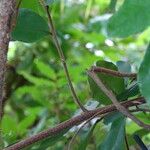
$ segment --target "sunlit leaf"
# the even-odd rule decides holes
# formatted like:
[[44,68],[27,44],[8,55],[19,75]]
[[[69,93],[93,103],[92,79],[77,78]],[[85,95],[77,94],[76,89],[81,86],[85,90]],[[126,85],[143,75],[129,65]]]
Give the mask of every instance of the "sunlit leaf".
[[[22,0],[21,3],[20,8],[26,8],[31,9],[36,12],[38,12],[38,10],[39,2],[36,0],[29,0],[31,1]],[[17,0],[19,4],[19,2],[21,0]]]
[[19,123],[17,128],[20,135],[24,133],[28,130],[28,126],[29,128],[34,122],[36,118],[37,117],[33,114],[29,114],[31,115],[25,117],[22,121],[19,122],[21,123]]
[[49,80],[47,79],[34,76],[31,75],[24,71],[20,71],[19,74],[23,76],[25,78],[30,82],[38,86],[44,86],[51,87],[53,83]]
[[8,135],[14,134],[17,130],[16,125],[17,127],[17,123],[16,118],[15,120],[12,116],[6,115],[4,115],[3,120],[2,118],[2,122],[1,126],[2,124],[2,129],[5,135],[6,134],[10,134]]
[[55,75],[56,77],[54,70],[47,64],[37,59],[36,58],[35,63],[37,68],[42,74],[48,78],[50,78],[55,79]]

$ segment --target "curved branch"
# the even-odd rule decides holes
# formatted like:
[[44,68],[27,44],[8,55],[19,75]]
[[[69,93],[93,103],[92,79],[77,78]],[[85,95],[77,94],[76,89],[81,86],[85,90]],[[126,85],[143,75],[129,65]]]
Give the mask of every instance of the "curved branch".
[[137,124],[141,127],[146,129],[149,130],[150,130],[150,125],[146,124],[145,123],[141,121],[133,115],[123,106],[119,103],[114,93],[104,85],[102,81],[97,75],[97,74],[91,71],[89,71],[87,72],[89,76],[93,79],[100,89],[104,92],[107,97],[108,95],[108,97],[116,107],[118,111],[119,111],[123,114],[128,117]]
[[[5,150],[19,150],[29,146],[30,145],[34,143],[44,139],[50,136],[52,136],[56,135],[66,129],[70,128],[83,122],[87,120],[93,116],[98,113],[100,115],[110,113],[114,111],[116,111],[116,109],[115,105],[110,105],[102,108],[98,108],[94,110],[86,112],[78,116],[61,123],[56,126],[56,127],[48,129],[44,131],[32,136],[21,141],[11,146],[4,149]],[[130,107],[140,105],[145,103],[145,101],[143,97],[141,97],[133,100],[122,102],[121,101],[121,105],[122,105],[127,108]]]
[[136,78],[137,76],[137,74],[135,73],[129,73],[121,72],[109,69],[102,67],[92,66],[91,69],[91,71],[98,73],[98,72],[108,74],[113,76],[122,77],[131,77]]
[[43,0],[39,0],[41,4],[44,8],[46,12],[48,19],[49,27],[50,27],[49,29],[52,34],[53,41],[57,50],[58,53],[61,60],[61,62],[63,66],[66,76],[69,86],[74,102],[80,107],[82,111],[87,111],[87,109],[83,106],[78,97],[73,86],[70,76],[66,62],[66,60],[61,46],[58,40],[56,30],[52,19],[51,14],[49,10],[49,6],[47,6]]

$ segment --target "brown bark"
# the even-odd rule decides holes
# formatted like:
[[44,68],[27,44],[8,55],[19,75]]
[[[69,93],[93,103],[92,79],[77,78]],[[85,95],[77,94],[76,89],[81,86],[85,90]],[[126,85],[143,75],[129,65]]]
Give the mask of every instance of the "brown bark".
[[4,93],[5,77],[6,68],[7,54],[8,48],[10,37],[11,28],[12,20],[14,15],[13,15],[16,10],[15,9],[16,4],[16,0],[0,0],[0,121],[1,121],[3,113],[3,105]]
[[[29,146],[37,142],[47,138],[47,137],[52,136],[58,135],[58,134],[66,129],[68,129],[85,121],[92,117],[96,114],[102,115],[116,111],[116,109],[115,105],[110,105],[102,108],[98,108],[94,110],[90,111],[87,111],[78,116],[77,116],[59,124],[53,128],[48,129],[37,134],[22,140],[19,142],[14,144],[9,147],[8,147],[3,150],[20,150]],[[125,108],[129,108],[129,107],[141,105],[145,103],[145,102],[144,98],[141,97],[133,100],[122,102],[121,103]]]

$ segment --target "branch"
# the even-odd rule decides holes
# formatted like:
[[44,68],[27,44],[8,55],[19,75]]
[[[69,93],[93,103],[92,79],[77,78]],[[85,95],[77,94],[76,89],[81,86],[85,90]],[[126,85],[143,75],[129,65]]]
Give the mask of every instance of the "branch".
[[137,112],[141,111],[145,113],[148,112],[150,113],[150,109],[146,108],[137,108],[129,111],[132,112]]
[[7,56],[8,46],[10,39],[10,35],[12,22],[13,16],[16,10],[15,11],[15,7],[16,5],[15,0],[1,0],[0,3],[0,123],[3,115],[3,106],[4,92],[5,78],[6,66]]
[[13,15],[15,12],[15,7],[16,5],[15,0],[0,0],[0,149],[1,149],[3,145],[2,134],[1,124],[3,113],[4,106],[5,90],[5,75],[6,69],[7,55],[8,47],[10,39],[10,35]]
[[[52,128],[51,128],[37,134],[23,140],[11,146],[4,149],[5,150],[19,150],[29,146],[29,145],[34,144],[34,143],[42,140],[50,136],[52,136],[56,135],[66,129],[70,128],[83,122],[87,120],[93,116],[94,115],[98,113],[101,115],[109,113],[116,111],[116,109],[115,105],[110,105],[102,108],[98,108],[94,110],[86,112],[85,112],[82,114],[66,121],[59,124],[56,127]],[[122,105],[127,108],[130,107],[140,105],[145,103],[145,101],[143,97],[141,97],[133,100],[122,102],[121,101],[121,105]]]
[[129,150],[130,150],[129,146],[128,139],[126,131],[126,126],[124,130],[125,130],[125,139],[126,149]]
[[52,37],[57,50],[63,66],[68,82],[70,88],[74,101],[81,109],[81,110],[86,111],[87,111],[85,107],[82,104],[78,98],[74,88],[72,84],[72,83],[69,73],[68,68],[66,62],[65,55],[64,57],[63,51],[60,44],[59,43],[57,36],[56,30],[54,24],[50,13],[49,8],[45,3],[43,0],[40,0],[41,5],[43,6],[46,12],[48,18],[49,28],[50,32],[52,33]]
[[88,71],[88,75],[93,79],[100,89],[104,92],[107,97],[108,95],[108,97],[116,107],[118,111],[119,111],[123,114],[128,117],[141,127],[146,129],[149,130],[150,130],[150,125],[144,123],[137,118],[133,115],[124,107],[119,103],[116,97],[112,91],[105,86],[101,80],[97,75],[97,74],[91,71]]
[[107,74],[120,77],[131,77],[136,78],[137,76],[137,74],[135,73],[126,73],[113,70],[108,69],[103,67],[92,66],[91,71],[98,73],[98,72]]
[[[83,123],[83,125],[79,128],[70,141],[68,146],[67,150],[71,150],[71,146],[74,145],[75,138],[76,138],[79,133],[84,127],[86,124],[87,124],[93,119],[99,115],[99,111],[98,113],[94,114],[92,117],[87,120],[85,120],[87,121]],[[94,125],[95,127],[96,124],[102,120],[103,120],[103,118],[108,114],[103,114],[105,115],[98,116],[100,117],[99,120],[98,119]],[[97,123],[97,121],[98,121],[98,122]]]

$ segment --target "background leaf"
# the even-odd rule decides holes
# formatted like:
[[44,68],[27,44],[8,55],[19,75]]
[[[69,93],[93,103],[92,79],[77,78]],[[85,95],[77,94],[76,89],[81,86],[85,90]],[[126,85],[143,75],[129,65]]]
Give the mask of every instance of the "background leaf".
[[150,5],[150,1],[148,0],[125,0],[123,5],[120,8],[110,19],[108,23],[108,35],[112,37],[121,37],[121,38],[129,36],[133,34],[139,33],[140,32],[147,28],[150,24],[150,11],[149,7]]
[[50,33],[49,32],[48,26],[46,22],[43,18],[33,11],[29,9],[23,8],[19,10],[19,13],[16,26],[13,32],[12,33],[12,39],[14,40],[21,41],[29,43],[34,42],[38,40],[39,40]]
[[122,117],[118,119],[117,119],[112,123],[111,128],[108,134],[104,140],[100,145],[98,148],[98,150],[123,150],[124,148],[124,144],[125,128],[125,119],[126,118]]
[[[38,12],[39,8],[39,4],[37,0],[29,0],[31,1],[22,0],[20,8],[21,7],[22,8],[26,8],[31,9],[36,12]],[[21,0],[17,0],[18,2]]]
[[81,137],[80,142],[78,145],[78,150],[86,150],[87,147],[89,143],[89,141],[91,137],[96,126],[98,122],[97,122],[92,126],[91,126],[89,130],[85,133],[84,133],[79,137]]
[[147,50],[144,57],[143,62],[142,61],[141,65],[139,69],[138,76],[138,82],[140,89],[141,93],[146,99],[149,104],[150,104],[150,46],[148,46]]
[[131,66],[128,62],[122,61],[117,61],[116,64],[118,68],[118,71],[127,73],[131,73]]
[[55,79],[55,75],[56,76],[54,71],[51,67],[51,66],[48,65],[37,59],[36,58],[35,63],[37,68],[41,73],[42,74],[46,77],[49,78]]
[[66,134],[69,129],[66,129],[57,134],[53,136],[51,136],[35,144],[34,144],[27,148],[27,150],[30,148],[32,150],[32,149],[41,150],[46,150],[46,149],[51,147],[52,146],[57,142],[60,140],[62,140],[64,138],[63,134],[64,136],[65,132]]
[[[101,73],[97,73],[100,78],[106,86],[110,89],[117,95],[118,95],[123,92],[125,88],[124,79],[119,77],[112,76],[107,74]],[[88,78],[88,79],[90,86],[93,96],[96,100],[99,100],[101,104],[110,104],[111,102],[108,97],[104,94],[94,81],[89,77]],[[96,64],[96,66],[104,67],[112,70],[118,70],[116,66],[113,63],[105,61],[97,61]]]

